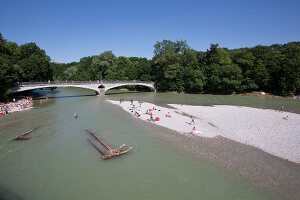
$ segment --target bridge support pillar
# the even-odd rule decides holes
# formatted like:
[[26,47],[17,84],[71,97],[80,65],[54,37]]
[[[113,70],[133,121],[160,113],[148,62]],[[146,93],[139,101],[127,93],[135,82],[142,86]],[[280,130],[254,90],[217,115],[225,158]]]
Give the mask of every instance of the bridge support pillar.
[[105,89],[101,88],[99,89],[98,90],[98,96],[104,96],[105,94]]

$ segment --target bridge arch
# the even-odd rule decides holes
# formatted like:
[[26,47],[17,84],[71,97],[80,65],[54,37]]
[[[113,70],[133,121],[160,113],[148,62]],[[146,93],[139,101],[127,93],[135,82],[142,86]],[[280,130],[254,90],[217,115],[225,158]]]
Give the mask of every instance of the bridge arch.
[[121,83],[119,84],[115,84],[112,86],[105,87],[105,93],[104,93],[105,95],[107,91],[112,89],[124,86],[142,86],[146,87],[150,89],[150,91],[156,91],[156,90],[153,85],[149,84],[137,83]]
[[20,92],[32,90],[36,89],[51,88],[78,88],[91,90],[96,92],[100,92],[99,91],[97,88],[89,87],[88,87],[84,85],[38,85],[40,86],[35,86],[25,87],[20,89],[16,91],[13,92]]
[[87,89],[92,90],[96,92],[96,94],[105,95],[106,91],[107,91],[114,88],[125,86],[142,86],[146,87],[150,89],[150,91],[156,91],[153,82],[137,81],[136,80],[130,81],[115,81],[111,80],[107,81],[102,81],[102,79],[100,83],[100,81],[69,81],[63,82],[55,81],[49,82],[51,81],[45,82],[24,82],[18,83],[16,87],[12,88],[12,93],[44,88],[51,88],[55,87],[59,88],[70,87]]

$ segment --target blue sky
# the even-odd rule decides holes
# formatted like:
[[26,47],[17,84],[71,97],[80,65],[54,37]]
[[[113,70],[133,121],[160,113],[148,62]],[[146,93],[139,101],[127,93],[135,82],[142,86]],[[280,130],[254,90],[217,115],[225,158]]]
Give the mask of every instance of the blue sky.
[[230,48],[251,47],[259,44],[266,45],[278,43],[286,43],[292,41],[300,41],[300,1],[294,0],[229,0],[225,1],[217,0],[206,1],[178,0],[169,1],[149,0],[105,0],[66,1],[60,0],[0,0],[0,31],[7,40],[22,44],[30,42],[34,42],[47,52],[53,61],[64,62],[79,61],[83,56],[97,55],[106,50],[112,50],[116,56],[134,56],[152,58],[155,42],[165,39],[174,40],[186,40],[191,48],[202,51],[206,51],[212,43],[218,43],[222,47]]

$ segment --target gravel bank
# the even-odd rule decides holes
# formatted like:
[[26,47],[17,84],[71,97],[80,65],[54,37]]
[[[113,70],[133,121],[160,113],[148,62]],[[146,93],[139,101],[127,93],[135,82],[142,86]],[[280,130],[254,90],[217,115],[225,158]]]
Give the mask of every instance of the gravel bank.
[[[130,102],[121,102],[108,100],[108,102],[121,106],[126,111],[130,113],[134,116],[135,112],[140,114],[139,119],[165,127],[183,134],[212,138],[219,135],[232,140],[245,144],[260,148],[264,151],[276,156],[298,163],[300,163],[300,115],[292,113],[246,107],[230,106],[225,105],[211,106],[195,106],[171,104],[169,105],[175,109],[157,106],[146,102],[140,104],[134,101],[132,106]],[[147,110],[151,112],[154,119],[158,117],[160,121],[149,121],[150,115],[146,114]],[[165,117],[168,112],[171,117]],[[193,131],[194,126],[196,130]]]

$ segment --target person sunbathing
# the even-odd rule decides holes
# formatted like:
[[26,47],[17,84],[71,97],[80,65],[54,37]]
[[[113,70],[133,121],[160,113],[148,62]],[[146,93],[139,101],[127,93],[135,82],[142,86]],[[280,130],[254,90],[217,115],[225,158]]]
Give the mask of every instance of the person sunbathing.
[[155,121],[153,117],[153,115],[150,116],[150,121],[155,122]]

